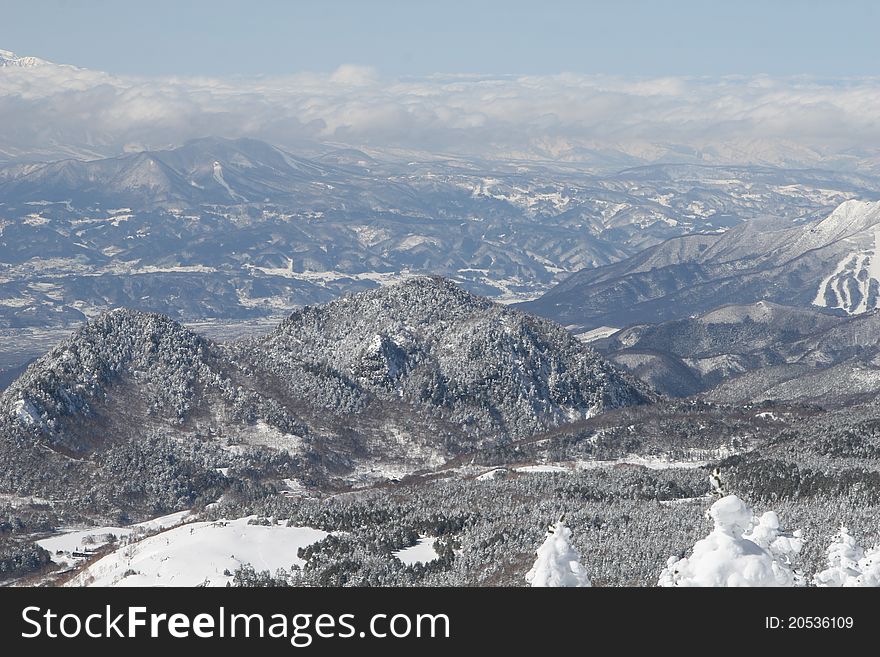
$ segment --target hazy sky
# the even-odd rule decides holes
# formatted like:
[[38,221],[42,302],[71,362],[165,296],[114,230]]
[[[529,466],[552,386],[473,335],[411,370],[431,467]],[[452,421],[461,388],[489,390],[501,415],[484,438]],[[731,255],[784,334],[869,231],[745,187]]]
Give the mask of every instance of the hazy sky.
[[766,0],[605,2],[438,0],[285,1],[179,0],[100,1],[22,0],[3,3],[0,48],[76,66],[0,67],[0,158],[49,158],[67,154],[90,156],[174,145],[199,136],[254,137],[294,149],[313,144],[344,144],[362,148],[473,155],[495,158],[539,158],[621,162],[650,162],[682,157],[712,162],[837,166],[880,155],[880,2]]
[[438,72],[541,74],[565,72],[648,76],[750,74],[790,75],[807,74],[832,77],[880,75],[880,48],[876,34],[880,19],[880,3],[872,0],[733,0],[597,1],[437,0],[430,2],[382,0],[185,0],[31,0],[3,3],[0,48],[118,74],[220,76],[332,71],[343,64],[369,65],[387,76],[423,75]]

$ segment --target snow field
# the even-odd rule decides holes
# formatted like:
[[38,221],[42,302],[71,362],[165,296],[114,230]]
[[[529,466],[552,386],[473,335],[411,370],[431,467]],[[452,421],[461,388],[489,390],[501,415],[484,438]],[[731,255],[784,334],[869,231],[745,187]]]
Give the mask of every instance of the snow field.
[[123,547],[91,564],[69,582],[68,586],[223,586],[232,581],[234,570],[245,564],[251,564],[257,571],[266,570],[273,572],[280,568],[288,569],[295,565],[302,566],[303,562],[297,555],[299,549],[319,541],[328,536],[327,532],[307,527],[288,527],[282,524],[261,525],[249,523],[252,516],[229,521],[188,523]]

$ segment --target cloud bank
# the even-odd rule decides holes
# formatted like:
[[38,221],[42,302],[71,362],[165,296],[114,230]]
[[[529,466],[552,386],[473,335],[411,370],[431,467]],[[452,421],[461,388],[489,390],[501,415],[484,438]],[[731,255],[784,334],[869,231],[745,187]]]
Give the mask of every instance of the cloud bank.
[[587,75],[519,76],[436,75],[424,78],[386,79],[370,68],[346,65],[329,74],[302,74],[271,78],[133,78],[45,63],[0,67],[0,154],[9,159],[63,153],[106,155],[123,151],[170,146],[199,136],[254,137],[292,148],[305,143],[328,143],[388,151],[447,154],[491,158],[553,159],[611,166],[658,161],[702,161],[716,163],[859,166],[880,154],[880,79],[835,80],[755,77],[630,79]]

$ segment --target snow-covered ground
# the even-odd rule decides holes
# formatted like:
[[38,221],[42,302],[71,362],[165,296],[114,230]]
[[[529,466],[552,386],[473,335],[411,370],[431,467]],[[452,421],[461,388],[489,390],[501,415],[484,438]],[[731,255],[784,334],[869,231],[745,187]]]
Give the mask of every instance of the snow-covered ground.
[[706,495],[694,497],[679,498],[668,500],[659,500],[659,504],[662,506],[674,506],[692,504],[701,504],[705,503],[707,499],[715,499],[709,492]]
[[[848,201],[837,207],[827,218],[815,226],[803,239],[810,240],[817,245],[835,239],[854,241],[854,250],[843,257],[836,265],[834,270],[820,282],[813,304],[817,306],[842,309],[849,315],[860,314],[876,309],[880,290],[880,231],[875,227],[880,215],[880,203]],[[873,237],[872,244],[866,244],[864,238],[859,242],[859,234]]]
[[880,276],[876,253],[876,233],[875,235],[875,248],[873,252],[849,254],[839,262],[833,272],[821,281],[813,305],[844,310],[848,315],[860,314],[876,308],[876,289]]
[[271,426],[262,420],[258,420],[253,424],[239,430],[238,437],[244,444],[257,445],[285,451],[292,455],[301,454],[304,444],[304,440],[301,436],[293,434],[286,434]]
[[487,481],[492,480],[502,475],[507,472],[506,468],[495,468],[479,475],[475,479],[478,481]]
[[[513,467],[514,472],[531,474],[538,473],[563,473],[602,468],[608,468],[623,465],[639,466],[655,470],[675,468],[698,468],[707,464],[709,460],[701,459],[673,459],[665,457],[649,457],[637,455],[630,455],[622,458],[602,460],[592,459],[569,461]],[[480,481],[494,478],[499,475],[503,468],[497,468],[488,471],[477,477]],[[718,458],[722,455],[730,455],[727,450],[714,450],[711,458]]]
[[413,565],[417,563],[428,563],[437,559],[439,556],[435,549],[435,537],[421,537],[416,544],[393,553],[393,555],[406,565]]
[[[556,473],[570,473],[589,469],[608,468],[623,465],[639,466],[654,470],[677,468],[697,468],[705,466],[711,461],[733,455],[738,451],[731,448],[719,448],[710,450],[690,450],[694,458],[688,459],[678,459],[665,456],[644,456],[633,454],[621,458],[601,460],[597,459],[589,459],[526,465],[497,467],[477,472],[474,478],[479,481],[490,481],[512,471],[516,473],[527,474]],[[461,466],[450,470],[461,475],[467,475],[469,470],[473,470],[475,466]]]
[[524,466],[515,468],[515,472],[530,473],[542,473],[565,472],[570,471],[569,468],[563,465],[551,465],[548,464],[544,465],[536,465]]
[[142,523],[123,527],[106,526],[102,527],[74,528],[63,528],[60,534],[37,541],[37,544],[47,550],[52,556],[52,561],[60,565],[71,565],[80,558],[72,556],[74,552],[85,553],[94,551],[110,542],[112,536],[116,539],[131,538],[180,525],[190,515],[190,511],[183,511],[156,518]]
[[614,327],[603,326],[584,332],[575,334],[575,337],[582,342],[588,343],[609,337],[621,329]]
[[696,468],[701,467],[707,464],[707,460],[683,460],[667,459],[664,457],[647,457],[636,455],[629,456],[611,460],[579,460],[572,463],[576,470],[582,470],[606,467],[612,467],[618,465],[630,465],[641,466],[649,469],[656,470],[675,468]]
[[4,505],[8,505],[14,508],[34,505],[47,504],[45,505],[51,504],[50,500],[33,496],[22,496],[6,493],[0,493],[0,504]]
[[288,527],[283,524],[262,525],[249,523],[250,517],[226,521],[188,523],[122,547],[91,564],[69,582],[69,586],[223,586],[232,581],[232,574],[239,566],[250,563],[257,571],[268,570],[274,573],[279,568],[289,569],[293,565],[303,566],[303,561],[297,556],[298,550],[325,538],[329,533],[306,527]]

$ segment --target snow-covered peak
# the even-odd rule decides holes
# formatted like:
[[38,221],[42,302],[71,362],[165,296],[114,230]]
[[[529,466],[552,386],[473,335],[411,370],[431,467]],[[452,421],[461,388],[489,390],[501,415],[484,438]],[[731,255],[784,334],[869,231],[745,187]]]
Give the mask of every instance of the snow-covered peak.
[[880,202],[863,201],[852,199],[842,203],[827,217],[812,228],[810,232],[822,238],[827,238],[829,241],[840,238],[859,230],[863,230],[880,222]]
[[848,247],[836,264],[835,269],[822,279],[813,302],[816,306],[842,309],[848,314],[859,314],[877,309],[880,289],[880,249],[877,242],[880,237],[880,202],[850,200],[841,204],[825,219],[814,226],[803,238],[815,249],[841,240]]
[[339,372],[383,399],[405,399],[421,408],[442,409],[446,418],[458,417],[470,433],[496,437],[503,434],[522,436],[535,429],[586,418],[604,409],[650,401],[654,394],[640,383],[624,375],[558,325],[510,309],[464,291],[445,278],[419,277],[339,299],[321,307],[306,307],[295,312],[262,341],[258,359],[266,361],[281,381],[299,378],[301,365]]
[[30,68],[50,64],[47,61],[36,57],[28,56],[21,57],[10,51],[6,50],[0,49],[0,68],[7,67]]

